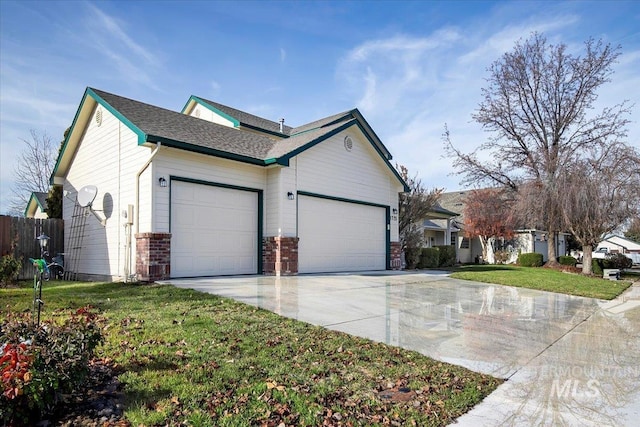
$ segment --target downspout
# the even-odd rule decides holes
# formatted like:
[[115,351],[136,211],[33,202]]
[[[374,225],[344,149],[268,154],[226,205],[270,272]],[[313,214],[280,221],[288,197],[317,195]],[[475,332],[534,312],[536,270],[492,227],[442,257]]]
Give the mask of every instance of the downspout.
[[[140,192],[139,188],[140,182],[139,184],[140,177],[150,164],[159,151],[161,146],[161,142],[157,142],[156,147],[146,162],[136,174],[135,201],[135,231],[134,238],[139,232],[139,209],[140,201],[139,203]],[[125,282],[127,282],[131,276],[131,267],[132,241],[130,238],[128,242],[129,250],[128,259],[126,260],[127,266],[128,264],[126,275],[130,277],[125,277]],[[131,232],[129,228],[129,233]]]
[[136,226],[136,230],[135,235],[139,234],[139,203],[140,205],[139,199],[140,195],[139,194],[139,179],[142,174],[151,163],[154,158],[158,153],[161,147],[161,143],[159,140],[155,149],[150,156],[146,162],[142,167],[136,174],[136,181],[135,204]]

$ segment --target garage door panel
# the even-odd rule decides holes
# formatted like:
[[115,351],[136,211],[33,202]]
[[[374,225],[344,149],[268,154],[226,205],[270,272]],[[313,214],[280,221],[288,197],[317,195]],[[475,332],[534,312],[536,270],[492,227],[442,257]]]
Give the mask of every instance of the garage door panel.
[[386,212],[385,208],[301,195],[298,199],[299,219],[299,272],[313,272],[381,270],[386,269]]
[[173,181],[172,186],[171,204],[172,260],[172,277],[242,274],[257,274],[258,258],[258,196],[256,192],[177,181]]

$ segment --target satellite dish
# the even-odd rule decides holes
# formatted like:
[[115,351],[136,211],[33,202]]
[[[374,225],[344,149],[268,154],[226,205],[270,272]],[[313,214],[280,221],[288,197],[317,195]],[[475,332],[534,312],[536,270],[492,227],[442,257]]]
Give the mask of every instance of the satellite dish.
[[79,191],[77,195],[77,203],[82,207],[86,207],[91,205],[95,198],[97,194],[97,187],[93,185],[89,185],[82,187]]

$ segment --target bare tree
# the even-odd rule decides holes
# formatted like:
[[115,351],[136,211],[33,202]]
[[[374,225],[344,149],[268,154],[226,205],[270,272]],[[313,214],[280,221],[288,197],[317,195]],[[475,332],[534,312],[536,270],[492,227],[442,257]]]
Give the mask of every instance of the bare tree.
[[22,215],[26,207],[32,192],[42,192],[47,193],[49,190],[49,180],[55,165],[56,157],[58,150],[58,143],[52,141],[51,137],[45,133],[41,134],[32,129],[30,132],[32,140],[20,139],[25,145],[18,158],[14,166],[14,183],[11,189],[12,196],[9,202],[9,206],[8,213],[12,215]]
[[427,190],[422,183],[421,179],[416,176],[411,177],[406,167],[402,165],[395,165],[401,176],[409,187],[410,191],[407,193],[401,193],[399,202],[399,232],[402,251],[405,253],[405,259],[408,267],[413,268],[418,263],[420,254],[419,250],[422,246],[424,241],[422,222],[433,208],[442,192],[442,189],[437,189]]
[[504,186],[517,190],[524,184],[535,190],[536,203],[528,203],[533,215],[549,234],[548,255],[549,263],[556,263],[556,233],[560,231],[563,217],[558,197],[558,180],[564,169],[584,157],[587,149],[594,146],[604,148],[627,137],[626,126],[629,122],[630,108],[626,101],[592,114],[593,105],[597,98],[597,90],[611,79],[613,65],[620,54],[620,48],[591,39],[585,42],[585,50],[582,56],[573,56],[564,44],[550,45],[542,34],[534,33],[528,40],[517,42],[513,50],[506,53],[489,67],[488,86],[482,90],[484,99],[472,118],[493,136],[470,153],[464,153],[454,147],[446,127],[444,137],[446,153],[454,159],[454,166],[466,184]]
[[590,150],[591,156],[568,168],[558,181],[563,193],[558,195],[565,225],[583,247],[583,274],[592,274],[592,250],[602,239],[604,235],[613,231],[632,218],[640,215],[640,152],[622,143],[614,143],[602,150],[595,147]]

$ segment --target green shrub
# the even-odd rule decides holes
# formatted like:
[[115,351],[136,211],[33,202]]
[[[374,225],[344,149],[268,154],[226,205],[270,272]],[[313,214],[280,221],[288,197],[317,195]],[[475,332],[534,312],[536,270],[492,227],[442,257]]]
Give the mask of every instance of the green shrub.
[[559,264],[564,265],[575,267],[577,263],[577,261],[574,257],[570,256],[560,256],[558,259]]
[[88,372],[89,362],[95,349],[102,339],[101,331],[96,314],[88,308],[81,308],[73,313],[61,326],[50,323],[35,327],[28,317],[9,318],[0,323],[0,393],[0,421],[4,425],[32,425],[44,417],[53,413],[60,394],[76,391],[81,385]]
[[613,269],[626,269],[632,267],[632,260],[624,255],[619,253],[614,253],[616,254],[607,255],[605,259],[603,264],[604,268]]
[[15,284],[19,273],[22,266],[19,260],[15,258],[12,254],[3,256],[0,260],[0,286],[4,287],[9,286]]
[[447,267],[455,265],[456,261],[456,254],[455,247],[451,245],[440,245],[436,247],[439,251],[439,258],[438,267]]
[[601,276],[603,275],[603,268],[605,268],[603,264],[604,264],[604,260],[600,259],[592,259],[592,272],[594,275]]
[[543,255],[538,253],[523,253],[518,256],[517,264],[521,266],[528,267],[539,267],[543,265]]
[[440,254],[440,250],[435,247],[430,248],[422,248],[420,259],[419,268],[437,268],[439,265]]

